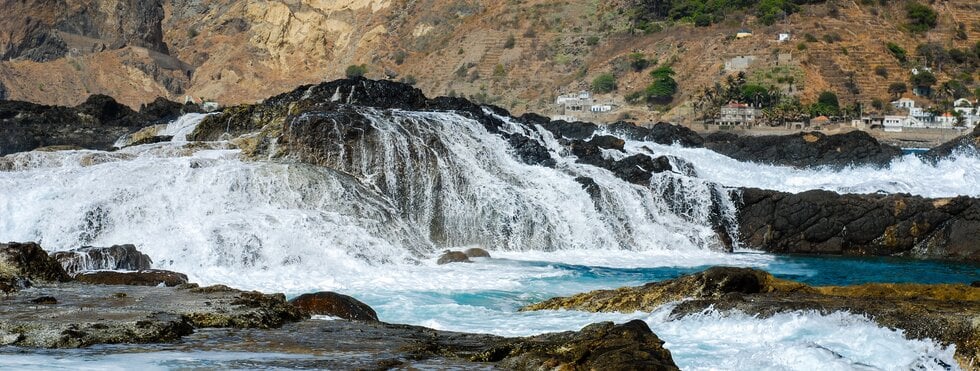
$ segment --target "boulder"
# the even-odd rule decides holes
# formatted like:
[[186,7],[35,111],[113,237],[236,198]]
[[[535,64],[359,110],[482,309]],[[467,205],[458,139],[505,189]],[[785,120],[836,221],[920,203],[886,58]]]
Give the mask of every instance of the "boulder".
[[949,157],[959,153],[971,153],[975,155],[980,154],[980,126],[977,126],[972,132],[953,139],[943,144],[933,148],[920,156],[925,159],[934,163],[938,161]]
[[181,273],[164,270],[149,269],[129,272],[107,271],[103,271],[81,272],[75,275],[74,279],[80,282],[91,284],[112,285],[159,286],[161,283],[169,287],[176,286],[187,283],[188,279],[186,275]]
[[479,248],[469,248],[464,251],[465,255],[470,258],[491,258],[490,254],[485,249]]
[[441,255],[437,261],[437,264],[442,265],[452,263],[464,262],[467,263],[473,262],[469,258],[464,252],[456,251],[447,251],[442,255]]
[[72,280],[60,264],[36,243],[21,243],[12,242],[0,245],[0,280],[9,284],[16,282],[42,281],[53,282],[66,282]]
[[318,292],[300,295],[288,302],[305,313],[312,315],[326,315],[350,320],[365,321],[379,321],[378,317],[376,313],[370,306],[352,297],[345,295],[332,292]]
[[576,332],[553,333],[514,340],[494,347],[474,357],[476,361],[493,362],[499,360],[498,368],[527,370],[536,369],[579,370],[679,370],[663,343],[650,329],[646,323],[640,320],[633,320],[622,324],[603,322],[589,325]]
[[94,247],[88,246],[66,251],[55,252],[51,254],[64,268],[68,274],[73,275],[83,271],[110,270],[128,270],[132,271],[147,270],[151,268],[152,261],[149,256],[138,251],[133,244],[117,245],[109,247]]
[[900,148],[880,143],[866,132],[855,131],[843,134],[829,135],[818,132],[811,132],[777,136],[739,136],[729,133],[720,133],[709,135],[704,147],[741,161],[753,162],[804,168],[808,167],[825,166],[839,168],[854,165],[866,165],[885,166],[894,159],[902,155]]

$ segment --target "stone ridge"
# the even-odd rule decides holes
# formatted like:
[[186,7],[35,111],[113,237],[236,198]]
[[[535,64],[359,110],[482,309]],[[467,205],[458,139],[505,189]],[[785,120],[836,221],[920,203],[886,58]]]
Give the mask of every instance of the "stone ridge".
[[828,191],[816,190],[796,194],[750,188],[744,188],[733,193],[739,202],[738,211],[739,232],[743,242],[752,247],[775,253],[803,253],[845,255],[905,256],[919,258],[946,259],[980,263],[980,246],[976,242],[980,237],[980,200],[968,197],[933,199],[902,194],[882,195],[843,195]]

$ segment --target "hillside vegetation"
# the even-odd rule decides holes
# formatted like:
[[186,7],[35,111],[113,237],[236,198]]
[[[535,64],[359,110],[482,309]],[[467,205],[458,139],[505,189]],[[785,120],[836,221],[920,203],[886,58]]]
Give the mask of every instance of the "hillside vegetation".
[[[561,93],[592,89],[599,79],[601,96],[625,105],[622,116],[642,120],[688,120],[703,112],[693,112],[694,103],[738,71],[725,69],[725,63],[737,57],[754,57],[742,70],[748,89],[765,89],[810,105],[825,91],[837,95],[842,109],[860,102],[866,107],[879,106],[893,98],[922,85],[925,99],[937,102],[976,95],[980,54],[980,4],[967,0],[926,3],[879,0],[842,1],[766,0],[622,0],[609,2],[517,0],[495,1],[455,0],[230,1],[220,0],[153,2],[72,0],[55,10],[50,2],[1,0],[7,12],[0,17],[0,96],[51,104],[77,104],[93,93],[109,94],[134,107],[160,96],[213,99],[225,104],[251,102],[301,84],[342,77],[352,71],[373,78],[389,78],[416,84],[429,95],[459,95],[521,112],[555,113],[554,98]],[[930,66],[934,82],[926,76],[913,79],[910,70]],[[791,33],[789,42],[776,42],[778,33]],[[737,39],[734,35],[743,28],[753,36]]]

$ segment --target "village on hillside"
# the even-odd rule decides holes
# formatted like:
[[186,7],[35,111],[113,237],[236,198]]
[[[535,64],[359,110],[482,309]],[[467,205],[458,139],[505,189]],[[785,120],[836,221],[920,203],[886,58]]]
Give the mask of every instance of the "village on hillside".
[[[860,94],[861,87],[852,71],[842,84],[823,91],[816,102],[809,105],[801,104],[799,95],[803,81],[795,53],[774,51],[767,55],[719,55],[720,75],[714,87],[706,87],[700,94],[671,102],[673,116],[666,114],[664,106],[647,104],[639,109],[630,96],[618,91],[597,91],[598,77],[590,88],[560,94],[555,98],[552,118],[557,120],[608,123],[625,120],[648,126],[660,120],[686,126],[700,132],[733,131],[748,135],[810,131],[837,132],[859,130],[867,131],[881,139],[938,143],[973,129],[980,123],[980,91],[969,91],[962,82],[950,79],[940,84],[936,68],[946,68],[945,74],[964,76],[967,83],[974,80],[976,59],[980,59],[980,43],[965,50],[952,48],[948,50],[934,43],[920,44],[915,58],[899,46],[889,43],[884,54],[864,57],[871,62],[893,57],[901,62],[902,70],[891,71],[871,63],[865,68],[875,68],[875,74],[886,79],[890,75],[909,81],[894,81],[886,88],[892,99],[868,98],[872,94]],[[797,36],[788,31],[767,35],[758,35],[744,28],[732,35],[733,39],[759,38],[760,42],[781,44],[793,42]],[[778,74],[773,84],[766,86],[759,82],[759,71]],[[801,41],[797,46],[802,51],[806,44]],[[812,41],[812,34],[799,37]],[[674,82],[674,87],[685,82]]]

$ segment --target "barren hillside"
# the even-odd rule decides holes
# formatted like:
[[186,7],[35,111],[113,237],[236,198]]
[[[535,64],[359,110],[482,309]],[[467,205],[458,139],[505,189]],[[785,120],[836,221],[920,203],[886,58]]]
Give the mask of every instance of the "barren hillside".
[[[968,50],[980,40],[980,5],[971,0],[950,0],[930,5],[939,13],[937,27],[921,35],[906,30],[904,3],[863,5],[846,0],[809,5],[771,26],[762,26],[750,12],[733,12],[717,23],[703,28],[684,22],[662,22],[662,30],[647,33],[634,30],[627,1],[618,2],[514,0],[477,1],[463,0],[258,0],[244,1],[214,0],[186,1],[0,0],[5,11],[0,17],[0,96],[51,104],[77,104],[93,93],[109,94],[134,107],[160,96],[181,100],[187,95],[231,104],[250,102],[301,84],[341,77],[347,65],[366,64],[368,77],[413,80],[429,95],[460,94],[520,112],[554,113],[553,100],[558,93],[587,89],[594,76],[610,72],[617,76],[618,88],[609,98],[616,100],[649,84],[648,71],[637,72],[627,67],[627,54],[638,52],[659,63],[671,63],[680,89],[674,101],[665,107],[631,106],[626,111],[641,120],[662,118],[650,110],[667,107],[666,120],[686,118],[686,98],[726,76],[725,62],[741,56],[752,60],[743,68],[751,81],[777,86],[810,102],[823,90],[835,91],[845,103],[890,98],[889,83],[908,80],[908,65],[903,66],[889,53],[885,43],[892,42],[913,53],[918,45],[927,42]],[[734,34],[747,27],[753,36],[735,40]],[[956,77],[940,69],[937,74],[941,82]],[[777,33],[791,33],[789,42],[776,42]]]

